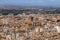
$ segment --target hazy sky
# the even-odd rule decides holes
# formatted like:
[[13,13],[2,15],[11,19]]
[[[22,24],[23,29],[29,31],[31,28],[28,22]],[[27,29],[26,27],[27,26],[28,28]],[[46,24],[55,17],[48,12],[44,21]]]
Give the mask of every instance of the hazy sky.
[[23,5],[28,6],[26,5],[30,6],[34,5],[39,6],[37,5],[42,6],[40,5],[45,6],[60,6],[60,0],[0,0],[0,5]]

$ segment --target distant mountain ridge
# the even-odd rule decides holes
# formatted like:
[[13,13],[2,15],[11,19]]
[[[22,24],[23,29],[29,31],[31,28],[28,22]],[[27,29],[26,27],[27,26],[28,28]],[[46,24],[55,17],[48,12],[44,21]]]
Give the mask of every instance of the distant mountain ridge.
[[[35,8],[39,8],[37,9],[42,8],[50,8],[50,7],[42,6],[22,6],[10,5],[0,5],[0,9],[6,9],[10,10],[14,9],[18,10],[23,9]],[[51,7],[52,8],[60,8],[58,7]]]
[[20,5],[22,6],[10,5],[0,5],[0,9],[11,9],[9,10],[13,9],[17,9],[15,10],[21,9],[23,9],[26,8],[24,9],[29,8],[47,8],[49,7],[41,6],[24,6]]

